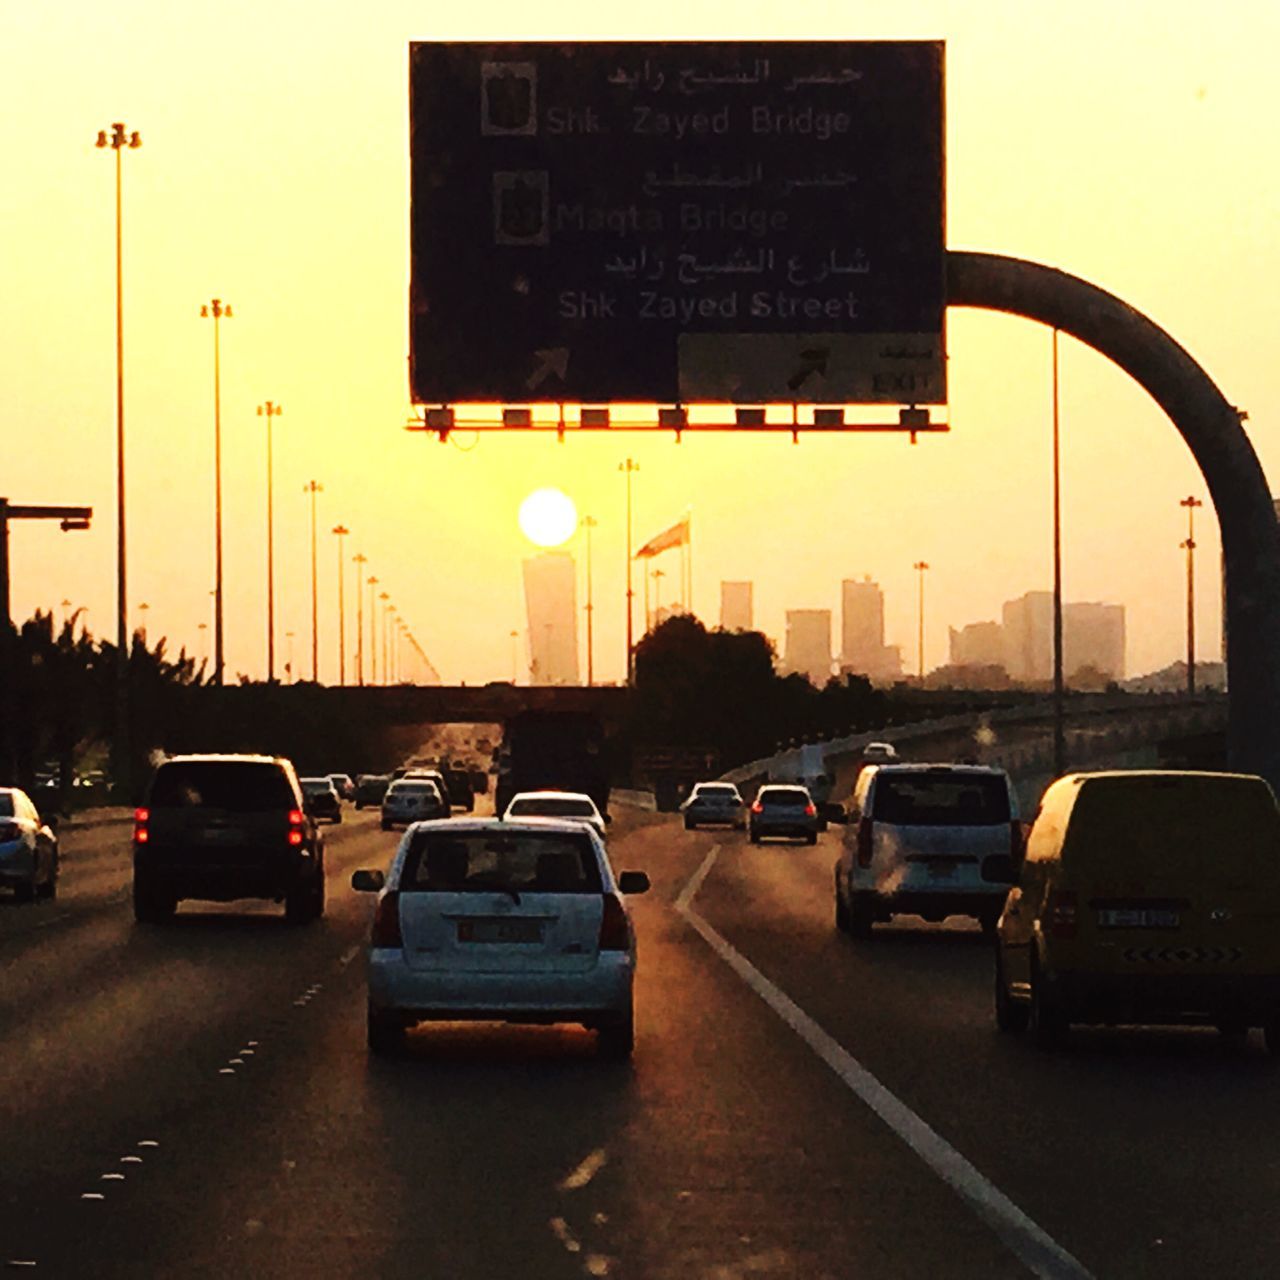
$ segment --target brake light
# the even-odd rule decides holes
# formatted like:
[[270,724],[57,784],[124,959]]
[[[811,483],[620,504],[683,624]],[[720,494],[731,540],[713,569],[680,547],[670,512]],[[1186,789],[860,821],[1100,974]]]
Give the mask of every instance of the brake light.
[[1050,937],[1069,940],[1076,938],[1078,927],[1078,916],[1077,895],[1072,891],[1055,890],[1049,893],[1044,914]]
[[149,818],[149,808],[139,807],[134,810],[134,819],[133,840],[135,844],[144,844],[148,842],[149,836],[148,826]]
[[812,803],[806,804],[805,813],[807,817],[815,817],[817,814],[816,806]]
[[763,812],[763,806],[761,801],[757,800],[751,806],[751,812],[758,814]]
[[631,943],[631,932],[629,922],[624,908],[618,897],[612,894],[605,894],[602,899],[603,907],[598,946],[599,951],[628,951]]
[[871,866],[873,850],[873,821],[868,817],[863,817],[858,825],[856,850],[858,866],[865,868]]
[[300,846],[304,843],[305,837],[304,827],[306,819],[303,810],[294,809],[289,811],[288,818],[290,827],[287,838],[289,845],[296,847]]
[[302,810],[294,809],[289,812],[288,819],[290,825],[296,827],[302,827],[305,823],[305,816]]
[[386,893],[379,899],[375,913],[371,933],[371,946],[381,948],[401,948],[403,944],[399,911],[399,892],[394,890]]

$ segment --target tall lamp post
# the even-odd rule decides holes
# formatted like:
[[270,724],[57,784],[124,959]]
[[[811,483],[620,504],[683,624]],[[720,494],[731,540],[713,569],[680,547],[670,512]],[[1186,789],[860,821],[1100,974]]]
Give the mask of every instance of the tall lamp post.
[[377,643],[377,620],[375,591],[380,581],[376,576],[370,575],[367,580],[369,591],[369,628],[370,684],[378,684]]
[[924,648],[924,593],[925,573],[930,567],[927,562],[921,560],[914,563],[912,567],[918,574],[918,679],[923,682],[925,669]]
[[514,629],[510,631],[510,638],[512,642],[512,684],[518,683],[518,641],[519,631]]
[[598,522],[592,515],[586,515],[581,522],[585,531],[586,553],[586,579],[587,599],[585,607],[587,630],[587,683],[590,688],[594,683],[593,654],[594,650],[593,635],[593,584],[591,531],[598,526]]
[[1196,508],[1203,506],[1203,502],[1193,496],[1189,496],[1178,504],[1188,510],[1188,536],[1181,544],[1182,549],[1186,549],[1186,568],[1187,572],[1186,593],[1187,627],[1187,695],[1194,695],[1196,691],[1195,666],[1195,601],[1194,578],[1194,552],[1196,548],[1194,537],[1194,513]]
[[213,319],[214,351],[215,465],[215,563],[214,684],[222,686],[224,678],[224,628],[222,510],[221,438],[220,417],[220,321],[222,317],[232,318],[232,307],[215,298],[201,308],[201,317]]
[[351,531],[339,523],[331,531],[337,539],[338,553],[338,594],[339,616],[339,687],[345,686],[345,604],[344,581],[344,561],[343,540]]
[[626,475],[626,548],[627,566],[626,609],[627,680],[628,686],[634,682],[633,585],[632,540],[632,478],[640,469],[638,463],[629,457],[619,466],[619,471]]
[[1053,700],[1054,714],[1053,743],[1055,776],[1062,776],[1066,770],[1064,643],[1061,511],[1060,425],[1059,396],[1059,330],[1054,328],[1052,334],[1052,483],[1053,631]]
[[390,603],[389,593],[384,591],[378,594],[382,604],[382,609],[379,630],[379,642],[381,646],[381,653],[383,677],[383,685],[391,685],[391,677],[388,663],[387,644],[387,620]]
[[116,723],[117,782],[131,790],[129,717],[129,640],[127,616],[125,470],[124,444],[122,259],[122,153],[124,149],[137,149],[141,144],[139,132],[128,132],[122,122],[113,123],[110,135],[105,129],[98,132],[96,146],[100,149],[111,148],[115,153],[115,196],[116,226],[115,249],[116,281],[116,410],[117,588]]
[[147,627],[146,623],[147,613],[150,608],[149,602],[144,602],[139,603],[138,610],[141,615],[141,620],[139,632],[144,650],[147,645]]
[[362,687],[364,683],[363,658],[364,649],[363,630],[363,566],[367,563],[367,559],[362,553],[358,553],[351,558],[356,567],[357,638],[356,655],[356,664],[357,684]]
[[282,407],[269,400],[257,408],[258,415],[266,418],[267,552],[267,672],[268,683],[274,682],[274,548],[273,525],[273,474],[272,419],[282,414]]
[[323,490],[323,486],[314,480],[309,480],[302,491],[310,496],[310,529],[312,608],[312,682],[318,684],[318,578],[317,555],[317,497]]

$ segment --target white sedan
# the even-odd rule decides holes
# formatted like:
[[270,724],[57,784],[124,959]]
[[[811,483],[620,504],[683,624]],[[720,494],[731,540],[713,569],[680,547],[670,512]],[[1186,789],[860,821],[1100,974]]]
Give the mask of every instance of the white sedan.
[[375,1054],[392,1053],[402,1045],[407,1028],[421,1022],[466,1020],[548,1024],[574,1022],[596,1031],[598,1049],[606,1058],[630,1057],[634,1042],[633,984],[636,961],[635,936],[622,895],[647,892],[648,875],[632,870],[615,877],[602,842],[585,824],[546,820],[451,819],[416,823],[405,832],[389,871],[359,870],[351,878],[355,890],[379,893],[371,934],[368,974],[368,1045]]
[[542,817],[581,821],[590,826],[603,840],[606,836],[606,826],[609,819],[601,814],[591,797],[583,793],[548,790],[518,792],[508,804],[502,819]]
[[59,869],[59,854],[57,837],[51,825],[42,821],[36,807],[24,791],[17,788],[0,788],[0,884],[11,887],[19,899],[29,901],[38,896],[55,898]]

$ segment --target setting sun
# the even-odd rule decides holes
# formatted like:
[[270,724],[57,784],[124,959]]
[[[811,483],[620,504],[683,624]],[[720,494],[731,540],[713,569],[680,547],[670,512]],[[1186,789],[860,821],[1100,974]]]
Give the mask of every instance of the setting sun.
[[532,492],[521,504],[518,519],[521,530],[529,540],[542,547],[555,547],[565,542],[575,531],[578,519],[575,504],[567,495],[558,489],[544,488]]

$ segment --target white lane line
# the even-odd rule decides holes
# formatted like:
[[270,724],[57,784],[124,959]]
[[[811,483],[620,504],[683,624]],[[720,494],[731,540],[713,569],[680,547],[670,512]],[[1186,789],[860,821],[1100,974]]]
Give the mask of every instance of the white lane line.
[[581,1245],[574,1235],[565,1219],[561,1217],[554,1217],[548,1221],[552,1232],[569,1253],[576,1254],[581,1251]]
[[604,1149],[596,1149],[586,1156],[575,1169],[564,1178],[559,1185],[561,1191],[574,1191],[586,1187],[607,1162],[607,1156]]
[[720,846],[713,847],[675,902],[675,907],[724,962],[745,982],[883,1122],[990,1226],[1008,1249],[1042,1280],[1092,1280],[1091,1273],[1051,1237],[801,1009],[795,1002],[763,975],[692,908],[692,901],[714,864]]
[[360,952],[361,946],[357,944],[347,949],[338,960],[338,968],[343,969],[349,965]]

